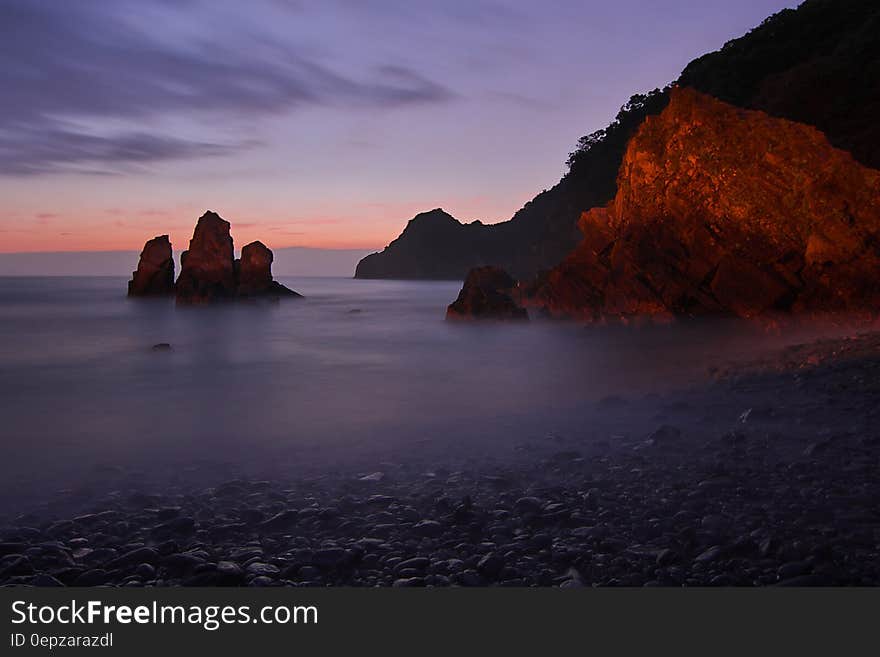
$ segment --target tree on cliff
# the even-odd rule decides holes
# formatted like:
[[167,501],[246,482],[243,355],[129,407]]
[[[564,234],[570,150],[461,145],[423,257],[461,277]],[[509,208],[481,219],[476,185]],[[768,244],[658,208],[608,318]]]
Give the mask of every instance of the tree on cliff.
[[587,175],[597,169],[610,169],[616,174],[615,168],[619,163],[626,145],[636,128],[649,116],[659,114],[665,107],[668,102],[669,86],[662,89],[656,89],[644,94],[635,94],[620,109],[614,121],[607,127],[580,138],[574,151],[570,153],[566,164],[569,171],[567,175],[576,178]]

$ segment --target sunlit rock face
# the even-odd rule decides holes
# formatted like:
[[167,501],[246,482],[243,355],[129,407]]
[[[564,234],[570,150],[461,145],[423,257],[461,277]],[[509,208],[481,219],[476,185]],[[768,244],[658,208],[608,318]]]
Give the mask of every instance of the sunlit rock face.
[[490,266],[474,268],[469,272],[459,296],[447,309],[447,320],[528,320],[528,313],[514,301],[512,295],[517,284],[515,280],[502,269]]
[[528,301],[552,314],[596,321],[647,316],[730,315],[752,317],[775,313],[876,312],[880,298],[880,172],[858,164],[849,153],[833,148],[822,133],[811,127],[732,106],[687,88],[675,88],[667,109],[644,123],[629,144],[619,172],[617,195],[609,205],[585,212],[579,222],[584,242],[561,264],[545,275],[531,288]]
[[274,254],[262,242],[256,241],[242,247],[240,260],[236,261],[236,273],[238,282],[237,293],[238,297],[255,297],[268,295],[283,296],[301,296],[272,279],[271,268]]
[[168,235],[162,235],[147,241],[140,255],[137,268],[128,284],[128,295],[137,297],[146,296],[160,296],[169,295],[174,292],[174,265],[171,242]]
[[177,302],[196,304],[205,303],[220,299],[233,297],[236,292],[237,284],[235,275],[233,241],[230,232],[230,224],[212,211],[208,211],[198,220],[188,250],[181,254],[181,272],[176,284]]
[[[745,35],[689,63],[677,82],[732,104],[813,126],[824,132],[834,146],[847,150],[863,165],[880,169],[880,43],[880,3],[875,0],[805,0],[797,9],[782,10]],[[487,264],[499,265],[522,281],[559,264],[581,241],[577,222],[582,211],[609,203],[616,194],[616,178],[629,140],[646,117],[658,114],[667,106],[668,95],[664,90],[634,95],[606,129],[584,137],[569,158],[570,169],[555,186],[536,195],[508,221],[495,224],[458,223],[453,219],[424,221],[437,211],[417,216],[397,239],[380,253],[369,255],[357,266],[356,278],[425,278],[462,280],[470,268]]]
[[729,103],[813,126],[825,133],[832,145],[852,153],[855,159],[866,166],[880,170],[880,68],[880,4],[875,0],[803,0],[796,9],[782,10],[742,37],[727,43],[720,49],[696,59],[687,66],[678,80],[679,86],[692,88]]

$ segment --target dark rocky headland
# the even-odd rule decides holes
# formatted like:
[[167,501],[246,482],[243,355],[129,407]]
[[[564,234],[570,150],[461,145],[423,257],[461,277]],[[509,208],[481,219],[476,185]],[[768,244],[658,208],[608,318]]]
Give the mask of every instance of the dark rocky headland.
[[880,128],[876,117],[880,112],[880,5],[874,0],[806,0],[796,9],[783,9],[743,36],[691,62],[672,85],[633,95],[607,127],[583,136],[567,159],[568,170],[556,185],[537,194],[507,221],[499,223],[461,222],[439,209],[413,217],[402,234],[381,252],[365,257],[357,267],[357,278],[464,279],[471,268],[489,265],[499,267],[525,283],[560,264],[583,240],[578,225],[582,213],[608,205],[618,192],[619,173],[631,139],[648,118],[660,114],[668,105],[672,86],[691,89],[733,106],[812,127],[823,134],[832,147],[848,152],[860,165],[880,170]]
[[775,358],[745,367],[721,369],[714,384],[663,397],[602,399],[586,414],[581,435],[549,435],[517,441],[514,448],[474,454],[465,448],[423,453],[419,444],[350,467],[305,469],[264,479],[232,473],[214,486],[198,483],[188,471],[153,482],[119,468],[102,470],[99,484],[58,492],[54,500],[0,522],[0,580],[3,584],[149,586],[189,585],[314,586],[663,586],[880,585],[880,336],[874,335],[791,348]]
[[[440,209],[417,215],[387,248],[360,261],[357,278],[468,278],[468,271],[494,266],[518,280],[512,299],[533,313],[602,323],[713,316],[766,317],[772,315],[820,316],[835,312],[875,317],[880,300],[877,247],[880,236],[880,138],[874,118],[880,105],[880,70],[877,66],[880,28],[880,5],[867,1],[806,0],[797,8],[780,11],[742,37],[690,63],[672,85],[630,98],[609,127],[582,137],[568,159],[568,171],[556,186],[539,194],[508,221],[487,226],[478,221],[462,224]],[[464,299],[474,296],[475,285],[467,283],[449,318],[464,319]],[[482,309],[471,318],[486,317]]]

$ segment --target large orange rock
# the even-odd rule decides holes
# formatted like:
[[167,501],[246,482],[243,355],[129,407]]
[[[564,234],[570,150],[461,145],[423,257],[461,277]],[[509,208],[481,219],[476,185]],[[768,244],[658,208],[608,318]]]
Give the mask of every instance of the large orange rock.
[[160,296],[173,294],[174,288],[174,265],[171,242],[168,235],[162,235],[147,241],[140,255],[137,268],[128,284],[128,296]]
[[199,304],[235,296],[237,287],[235,271],[233,242],[230,232],[230,224],[213,211],[208,211],[198,220],[188,250],[181,255],[181,271],[176,284],[177,301],[184,303]]
[[648,316],[684,316],[723,314],[751,317],[783,312],[818,314],[829,312],[875,313],[880,306],[880,172],[858,164],[849,153],[833,148],[821,132],[808,126],[737,108],[687,88],[675,88],[667,109],[644,123],[629,144],[619,174],[617,195],[608,206],[584,213],[579,222],[584,241],[565,261],[541,278],[531,289],[528,302],[554,314],[593,321]]

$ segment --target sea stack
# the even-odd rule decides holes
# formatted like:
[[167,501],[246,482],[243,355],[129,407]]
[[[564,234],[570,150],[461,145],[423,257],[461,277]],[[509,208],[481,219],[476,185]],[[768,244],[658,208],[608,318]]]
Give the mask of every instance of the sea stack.
[[188,250],[181,254],[181,271],[176,284],[177,301],[181,303],[200,304],[235,297],[237,286],[235,273],[233,240],[230,234],[230,224],[213,211],[207,211],[197,222]]
[[273,252],[260,241],[255,241],[242,248],[240,260],[236,260],[236,271],[238,283],[237,296],[243,298],[266,296],[302,296],[273,280],[271,269],[273,258]]
[[446,320],[528,320],[528,313],[514,301],[512,294],[518,283],[504,270],[493,266],[473,268],[469,273],[458,297],[447,309]]
[[[234,259],[234,244],[230,232],[231,224],[212,211],[207,211],[198,221],[187,251],[181,253],[181,270],[176,284],[171,283],[167,289],[176,291],[176,299],[179,304],[198,305],[241,298],[260,298],[299,297],[302,296],[273,280],[271,270],[273,252],[258,240],[243,247],[240,260]],[[167,257],[171,259],[171,247],[166,235],[153,241],[164,239],[167,246]],[[169,279],[173,281],[173,265],[172,261]],[[147,252],[146,246],[142,258],[142,266]],[[134,277],[138,281],[138,271]]]
[[139,259],[136,271],[133,272],[132,279],[128,284],[128,296],[135,297],[162,296],[171,295],[174,291],[174,265],[171,242],[168,235],[160,235],[146,242]]

